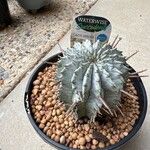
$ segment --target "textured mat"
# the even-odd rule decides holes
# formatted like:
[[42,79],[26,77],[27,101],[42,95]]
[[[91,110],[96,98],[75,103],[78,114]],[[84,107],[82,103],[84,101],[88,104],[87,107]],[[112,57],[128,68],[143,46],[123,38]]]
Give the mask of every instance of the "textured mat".
[[37,63],[45,54],[49,52],[51,48],[55,45],[70,28],[73,16],[76,14],[83,14],[89,10],[90,8],[97,0],[52,0],[50,5],[45,10],[41,10],[38,14],[34,15],[29,14],[18,5],[16,1],[12,0],[8,0],[11,13],[13,20],[13,24],[6,29],[0,32],[0,100],[2,100],[15,86],[20,81],[27,71]]

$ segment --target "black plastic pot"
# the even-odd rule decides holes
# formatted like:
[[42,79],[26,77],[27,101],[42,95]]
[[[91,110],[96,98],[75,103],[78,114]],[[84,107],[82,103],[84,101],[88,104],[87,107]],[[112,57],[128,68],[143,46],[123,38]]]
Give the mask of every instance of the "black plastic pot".
[[[57,149],[66,150],[76,150],[60,144],[52,140],[45,134],[40,130],[33,117],[33,115],[31,111],[30,101],[30,97],[33,86],[33,82],[36,78],[38,74],[38,72],[42,71],[46,66],[51,66],[45,62],[56,62],[59,58],[59,56],[63,54],[59,53],[49,58],[38,67],[37,68],[33,73],[30,78],[27,85],[24,99],[25,107],[25,109],[27,113],[29,119],[32,125],[38,134],[44,141],[53,146],[57,148]],[[118,149],[128,142],[130,139],[134,137],[141,127],[145,118],[147,110],[147,97],[145,89],[141,79],[139,78],[135,78],[132,80],[135,87],[138,93],[140,106],[140,115],[138,119],[136,121],[134,126],[133,127],[132,131],[124,138],[119,142],[118,143],[108,147],[103,150],[114,150]],[[135,72],[135,70],[131,68],[132,69],[131,72]]]
[[7,0],[0,0],[0,31],[2,29],[11,23],[11,19],[9,10]]

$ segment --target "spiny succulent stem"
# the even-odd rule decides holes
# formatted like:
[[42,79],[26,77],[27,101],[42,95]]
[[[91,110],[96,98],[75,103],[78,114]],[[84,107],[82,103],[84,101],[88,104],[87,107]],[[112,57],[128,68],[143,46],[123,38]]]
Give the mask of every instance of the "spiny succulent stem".
[[113,48],[115,48],[119,43],[122,39],[121,36],[116,43]]
[[100,97],[99,99],[101,100],[103,104],[109,111],[112,116],[113,116],[113,113],[110,108],[104,100]]
[[139,75],[135,76],[137,75],[132,75],[128,77],[130,78],[134,78],[145,77],[149,77],[149,75],[145,75],[137,76]]
[[121,114],[123,117],[124,115],[124,114],[120,108],[119,108],[117,104],[116,106],[118,110]]
[[[98,41],[94,44],[87,40],[81,43],[77,41],[73,47],[64,51],[63,55],[58,62],[57,73],[56,79],[62,82],[58,84],[59,96],[60,100],[65,103],[70,104],[67,110],[66,116],[77,113],[77,118],[81,118],[85,116],[88,117],[90,121],[94,123],[96,115],[106,112],[110,117],[115,116],[119,112],[115,105],[117,105],[121,110],[121,106],[119,104],[121,97],[120,90],[122,90],[128,78],[129,74],[129,68],[126,62],[126,60],[121,51],[119,51],[116,47],[121,39],[117,36],[114,40],[112,44],[105,44],[105,42],[101,43]],[[125,92],[125,94],[133,98],[130,94]],[[59,44],[61,50],[63,50]]]
[[148,70],[149,69],[145,69],[137,72],[129,73],[131,75],[135,75],[141,73],[142,73]]
[[118,37],[118,35],[117,35],[111,45],[113,47]]
[[128,60],[139,52],[140,51],[137,51],[135,52],[126,58],[126,62]]
[[128,96],[133,99],[137,100],[137,97],[134,96],[127,92],[123,90],[120,90],[122,93]]

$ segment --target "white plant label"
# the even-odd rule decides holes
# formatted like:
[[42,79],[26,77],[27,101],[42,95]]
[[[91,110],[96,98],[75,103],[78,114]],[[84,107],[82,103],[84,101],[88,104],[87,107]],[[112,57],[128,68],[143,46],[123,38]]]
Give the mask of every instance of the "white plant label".
[[71,36],[71,46],[73,46],[74,42],[81,42],[87,39],[91,41],[93,43],[98,40],[103,43],[106,43],[109,39],[111,31],[111,26],[110,22],[106,19],[102,17],[92,16],[87,15],[83,15],[75,18],[72,25]]

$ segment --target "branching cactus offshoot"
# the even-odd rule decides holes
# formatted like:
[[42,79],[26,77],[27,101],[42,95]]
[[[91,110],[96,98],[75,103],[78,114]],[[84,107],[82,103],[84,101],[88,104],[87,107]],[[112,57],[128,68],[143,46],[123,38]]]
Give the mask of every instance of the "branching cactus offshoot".
[[121,93],[128,94],[123,89],[126,82],[129,76],[129,68],[126,62],[128,58],[124,57],[121,52],[116,47],[120,39],[116,38],[112,44],[102,44],[98,41],[93,44],[87,40],[82,43],[75,43],[73,47],[68,49],[63,52],[63,57],[59,60],[58,65],[57,76],[57,80],[61,82],[59,92],[60,100],[64,102],[69,107],[67,113],[70,114],[75,114],[77,118],[85,117],[86,115],[93,123],[95,120],[95,118],[99,113],[101,116],[104,111],[113,116],[116,116],[116,110],[122,114],[120,100],[121,102]]

